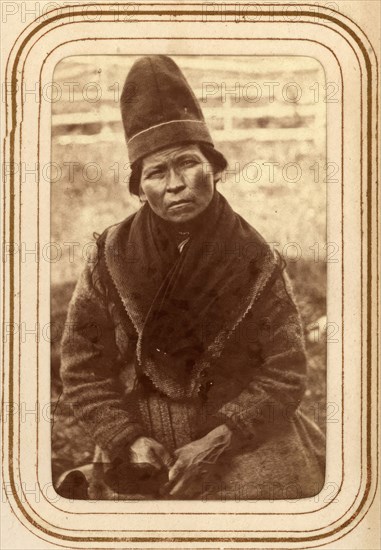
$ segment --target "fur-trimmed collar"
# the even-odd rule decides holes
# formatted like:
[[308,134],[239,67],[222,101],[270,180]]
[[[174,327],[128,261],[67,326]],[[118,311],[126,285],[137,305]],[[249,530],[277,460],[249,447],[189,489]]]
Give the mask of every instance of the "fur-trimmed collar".
[[[137,358],[141,371],[149,378],[157,389],[172,399],[180,399],[195,396],[200,388],[200,376],[221,354],[227,340],[249,311],[274,273],[278,262],[266,242],[250,225],[231,209],[224,197],[218,194],[210,218],[197,234],[192,235],[182,253],[174,256],[166,237],[152,221],[152,214],[147,204],[135,214],[107,231],[104,249],[104,257],[109,274],[126,312],[138,335]],[[206,337],[202,324],[209,323]],[[185,351],[181,355],[181,344]]]

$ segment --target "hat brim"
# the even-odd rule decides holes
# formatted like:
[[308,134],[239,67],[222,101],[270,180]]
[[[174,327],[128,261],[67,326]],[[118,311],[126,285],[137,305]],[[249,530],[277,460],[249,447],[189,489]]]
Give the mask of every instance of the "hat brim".
[[204,142],[213,145],[213,141],[205,122],[197,120],[174,120],[153,126],[141,132],[130,138],[127,142],[128,152],[131,165],[138,160],[163,148],[183,142]]

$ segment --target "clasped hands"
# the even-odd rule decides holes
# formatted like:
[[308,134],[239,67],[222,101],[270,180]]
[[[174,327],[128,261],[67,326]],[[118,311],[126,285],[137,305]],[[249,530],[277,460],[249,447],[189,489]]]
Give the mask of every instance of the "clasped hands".
[[193,441],[174,451],[173,457],[163,445],[152,438],[143,436],[136,439],[130,447],[130,459],[132,463],[149,463],[159,471],[163,468],[168,469],[168,481],[162,489],[162,496],[181,497],[193,497],[197,489],[194,482],[206,474],[222,453],[231,445],[232,433],[229,427],[224,424],[216,428],[200,439]]

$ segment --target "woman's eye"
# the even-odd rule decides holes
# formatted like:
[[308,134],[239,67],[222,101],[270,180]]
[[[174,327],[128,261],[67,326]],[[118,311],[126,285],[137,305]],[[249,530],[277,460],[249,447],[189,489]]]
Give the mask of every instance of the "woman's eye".
[[163,177],[164,173],[164,172],[160,170],[156,170],[156,171],[151,172],[146,175],[146,178],[149,179],[157,179]]
[[197,164],[197,161],[194,159],[183,159],[185,160],[181,161],[181,167],[188,168],[186,167],[191,167]]

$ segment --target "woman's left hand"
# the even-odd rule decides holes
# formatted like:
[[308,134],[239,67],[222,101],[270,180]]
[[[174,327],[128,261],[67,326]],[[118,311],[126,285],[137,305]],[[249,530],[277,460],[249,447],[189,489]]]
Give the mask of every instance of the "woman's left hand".
[[[168,482],[164,488],[164,492],[174,497],[192,497],[195,493],[199,492],[199,487],[200,477],[206,474],[210,468],[217,460],[222,453],[231,445],[232,433],[229,427],[224,424],[211,431],[207,435],[200,439],[194,441],[178,449],[174,453],[175,461],[168,473]],[[197,488],[195,482],[197,479]]]

